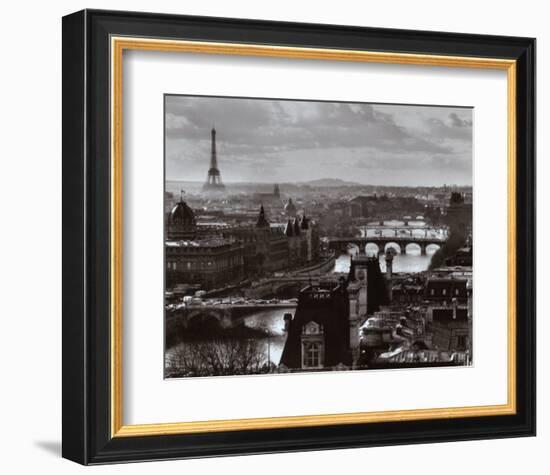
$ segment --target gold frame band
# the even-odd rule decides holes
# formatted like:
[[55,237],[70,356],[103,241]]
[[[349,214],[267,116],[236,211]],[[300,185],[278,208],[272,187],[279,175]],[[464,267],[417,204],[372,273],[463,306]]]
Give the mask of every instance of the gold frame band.
[[[111,37],[111,218],[110,245],[111,298],[110,317],[111,338],[110,345],[111,377],[111,437],[122,437],[231,431],[259,429],[288,428],[397,421],[404,421],[516,414],[516,157],[516,61],[504,59],[361,51],[209,42],[165,40],[124,37]],[[122,90],[123,80],[122,73],[124,50],[132,50],[273,57],[296,59],[305,59],[469,68],[496,69],[507,71],[508,177],[508,285],[507,404],[497,405],[350,413],[282,417],[218,420],[191,422],[124,425],[122,418],[122,308],[122,185],[122,131],[123,123]]]

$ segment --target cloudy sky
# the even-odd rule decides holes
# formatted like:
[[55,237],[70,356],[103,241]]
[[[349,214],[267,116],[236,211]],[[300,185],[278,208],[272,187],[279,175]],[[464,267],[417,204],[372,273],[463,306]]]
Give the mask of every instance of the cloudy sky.
[[337,178],[364,184],[409,186],[454,184],[472,185],[472,110],[466,108],[272,100],[165,95],[166,133],[166,176],[167,180],[205,181],[210,159],[210,130],[214,124],[217,131],[218,164],[224,182],[300,182],[323,178]]

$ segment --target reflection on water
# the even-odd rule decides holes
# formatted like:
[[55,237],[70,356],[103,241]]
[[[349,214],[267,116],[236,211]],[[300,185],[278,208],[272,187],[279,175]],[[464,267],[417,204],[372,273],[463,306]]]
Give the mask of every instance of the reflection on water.
[[[409,220],[406,226],[404,221],[396,220],[384,221],[383,227],[376,227],[380,224],[376,222],[369,223],[369,227],[366,226],[360,229],[362,237],[389,237],[404,238],[408,237],[429,238],[445,238],[447,231],[443,229],[436,229],[429,226],[422,220]],[[386,247],[392,247],[396,252],[393,262],[393,272],[420,272],[428,269],[432,256],[440,246],[434,244],[427,246],[425,255],[421,255],[420,245],[412,243],[407,246],[406,254],[401,254],[399,245],[389,242]],[[356,245],[352,244],[348,248],[348,252],[338,257],[335,264],[334,272],[349,272],[351,256],[357,254],[360,250]],[[380,249],[376,243],[368,243],[363,250],[366,254],[375,255],[379,252],[381,272],[385,272],[386,268],[384,253],[385,249]]]
[[[259,328],[268,331],[271,337],[262,339],[270,353],[270,358],[273,363],[278,364],[285,344],[286,335],[283,329],[283,317],[286,312],[294,314],[295,309],[276,308],[272,309],[261,310],[244,318],[245,325],[251,328]],[[395,272],[418,272],[426,270],[430,264],[431,256],[437,250],[437,246],[429,246],[427,249],[427,255],[421,255],[420,246],[409,245],[407,249],[407,255],[396,254],[393,261],[393,268]],[[349,272],[351,258],[350,255],[359,252],[357,248],[350,250],[350,253],[340,255],[336,260],[333,272]],[[378,250],[376,245],[366,245],[366,253],[374,253]],[[383,273],[386,269],[384,255],[380,253],[380,266]],[[395,249],[399,252],[399,246]]]
[[[259,310],[254,313],[243,318],[243,322],[246,327],[263,331],[264,335],[259,332],[255,332],[253,336],[247,337],[258,342],[260,351],[265,354],[266,359],[269,355],[269,360],[276,365],[278,365],[283,351],[286,338],[286,334],[284,331],[284,314],[287,313],[295,314],[295,307],[286,308],[282,307],[263,310]],[[188,342],[184,341],[166,350],[165,357],[166,361],[171,361],[177,354],[179,350],[185,348],[186,346],[196,344],[196,342]],[[206,338],[206,342],[211,341]]]
[[290,313],[294,316],[295,308],[275,308],[273,309],[261,310],[244,318],[244,322],[247,327],[266,330],[270,336],[262,339],[266,346],[266,352],[269,352],[270,360],[274,363],[278,365],[280,360],[286,339],[286,334],[284,331],[284,322],[283,318],[285,313]]
[[[428,255],[422,256],[419,249],[417,254],[409,253],[404,256],[398,254],[394,256],[393,265],[393,272],[420,272],[428,269],[430,263],[431,255],[435,251],[428,249]],[[351,258],[349,254],[342,254],[337,258],[335,263],[334,272],[348,272],[350,266]],[[386,272],[385,258],[381,254],[379,258],[381,271]]]
[[[284,323],[284,314],[288,312],[295,314],[295,308],[278,308],[260,310],[243,318],[245,326],[251,328],[264,330],[266,336],[258,338],[259,343],[265,346],[265,351],[273,363],[278,365],[283,351],[286,339],[286,334],[283,327]],[[399,255],[399,246],[388,244],[396,249],[397,253],[394,257],[392,269],[396,272],[418,272],[426,270],[430,263],[431,257],[438,247],[434,246],[427,246],[427,255],[422,255],[418,245],[410,244],[407,248],[407,255]],[[356,247],[350,247],[349,252],[339,256],[336,260],[333,272],[349,272],[351,256],[360,250]],[[421,221],[410,221],[408,226],[412,229],[406,231],[408,234],[411,230],[413,236],[422,237],[426,235],[426,230],[421,228],[426,224]],[[383,232],[382,236],[395,236],[395,230],[391,229],[374,230],[368,229],[366,236],[379,235],[371,232]],[[378,250],[377,244],[368,244],[365,248],[365,253],[375,255]],[[386,221],[384,225],[391,228],[403,226],[403,221]],[[380,252],[380,263],[381,271],[385,272],[386,268],[383,252]],[[444,231],[433,231],[428,228],[428,233]],[[169,354],[173,350],[167,350]]]

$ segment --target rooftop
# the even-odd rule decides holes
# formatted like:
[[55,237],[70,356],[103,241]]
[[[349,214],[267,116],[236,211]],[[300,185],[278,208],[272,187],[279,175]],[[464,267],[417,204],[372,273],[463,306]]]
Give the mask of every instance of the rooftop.
[[235,242],[234,240],[217,237],[213,237],[211,238],[205,238],[193,240],[167,241],[165,243],[167,247],[187,247],[191,248],[208,247],[212,248],[219,247],[231,244]]

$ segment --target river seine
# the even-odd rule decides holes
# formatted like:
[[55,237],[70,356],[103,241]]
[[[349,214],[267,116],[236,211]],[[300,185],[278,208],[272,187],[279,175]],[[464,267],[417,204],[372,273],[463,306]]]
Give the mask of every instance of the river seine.
[[[265,353],[274,364],[278,365],[280,360],[286,339],[286,335],[283,329],[283,317],[286,312],[293,312],[293,309],[274,308],[259,311],[244,318],[245,325],[251,328],[264,330],[266,336],[260,339],[265,346]],[[390,244],[387,245],[394,247],[397,253],[393,259],[393,272],[420,272],[428,269],[432,255],[439,248],[435,245],[428,246],[426,255],[421,255],[420,247],[412,244],[407,247],[406,255],[399,254],[399,246]],[[349,272],[351,256],[360,251],[356,246],[351,246],[348,251],[337,258],[332,272]],[[426,230],[424,221],[410,221],[409,226],[413,236],[424,237],[428,231],[430,236],[439,236],[444,234],[445,230]],[[386,229],[363,229],[363,236],[373,236],[381,232],[383,236],[395,236],[395,230],[391,228],[403,227],[404,223],[400,221],[385,222]],[[379,250],[375,244],[367,244],[365,252],[373,255]],[[380,253],[380,266],[383,273],[386,269],[384,255]]]

